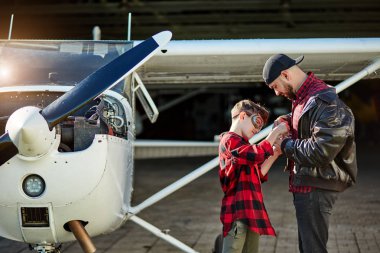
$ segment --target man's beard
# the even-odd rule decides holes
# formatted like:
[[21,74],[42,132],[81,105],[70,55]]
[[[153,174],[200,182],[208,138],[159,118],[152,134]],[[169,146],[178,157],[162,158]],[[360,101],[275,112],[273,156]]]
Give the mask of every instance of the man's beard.
[[284,94],[283,92],[283,96],[290,100],[294,100],[296,97],[296,96],[293,90],[291,85],[289,84],[285,84],[284,86],[286,90]]

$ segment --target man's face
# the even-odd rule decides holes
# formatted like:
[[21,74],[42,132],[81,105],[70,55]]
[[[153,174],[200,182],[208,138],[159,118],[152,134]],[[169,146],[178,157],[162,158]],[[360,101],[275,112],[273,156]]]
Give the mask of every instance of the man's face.
[[275,79],[272,83],[268,85],[269,87],[270,88],[274,90],[276,95],[278,96],[282,96],[290,100],[295,99],[295,93],[291,84],[285,78],[280,75],[277,79]]

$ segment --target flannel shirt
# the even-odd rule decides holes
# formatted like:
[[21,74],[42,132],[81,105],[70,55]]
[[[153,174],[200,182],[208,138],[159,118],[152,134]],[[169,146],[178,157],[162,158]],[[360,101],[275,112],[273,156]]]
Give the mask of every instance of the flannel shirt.
[[220,218],[223,225],[223,236],[226,236],[231,229],[234,221],[239,220],[246,224],[249,229],[259,234],[272,235],[276,234],[271,224],[263,202],[263,196],[261,188],[261,181],[266,181],[268,177],[264,177],[259,169],[260,164],[267,158],[273,154],[273,150],[271,144],[265,140],[257,145],[252,145],[242,137],[233,132],[222,133],[219,149],[219,160],[220,164],[219,175],[220,181],[224,195],[222,203]]
[[[292,108],[291,129],[292,139],[298,139],[298,123],[301,116],[304,108],[310,97],[314,94],[320,91],[329,88],[323,81],[319,79],[310,71],[307,78],[299,89],[296,94],[296,98],[292,102]],[[289,182],[289,191],[295,193],[307,193],[312,191],[315,187],[305,186],[295,186],[292,184],[294,175],[294,161],[290,160],[289,163],[289,169],[290,173]]]

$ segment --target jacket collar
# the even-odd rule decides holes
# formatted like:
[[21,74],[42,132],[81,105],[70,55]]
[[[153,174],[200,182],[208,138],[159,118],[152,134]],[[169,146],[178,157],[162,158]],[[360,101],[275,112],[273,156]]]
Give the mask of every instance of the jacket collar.
[[334,87],[330,87],[326,89],[318,92],[311,96],[302,111],[301,116],[301,118],[303,114],[312,108],[316,105],[316,99],[320,99],[325,102],[329,104],[333,103],[337,98],[338,97],[336,93],[336,91]]

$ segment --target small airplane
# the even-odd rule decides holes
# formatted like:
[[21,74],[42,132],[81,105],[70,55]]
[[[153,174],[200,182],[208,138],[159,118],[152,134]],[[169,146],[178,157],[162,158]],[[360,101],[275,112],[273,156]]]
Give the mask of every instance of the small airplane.
[[[30,86],[1,88],[1,113],[6,119],[5,132],[0,138],[0,171],[6,192],[1,197],[0,212],[2,219],[0,226],[0,235],[9,239],[21,241],[31,244],[31,248],[39,252],[59,252],[54,244],[77,239],[85,252],[95,252],[96,249],[91,241],[90,236],[110,232],[120,227],[128,217],[128,210],[132,192],[133,154],[133,120],[131,108],[126,98],[116,92],[108,90],[117,84],[160,50],[171,38],[171,33],[166,31],[155,35],[123,53],[85,78],[74,86]],[[17,68],[10,78],[23,75],[41,78],[40,73],[32,72],[37,68],[55,68],[58,60],[66,61],[65,64],[72,64],[77,55],[65,51],[64,44],[41,44],[9,42],[1,46],[2,60],[1,67],[3,75],[17,62]],[[50,72],[50,78],[59,81],[59,74]],[[42,48],[45,53],[37,60]],[[59,59],[54,58],[59,54],[65,55]],[[85,68],[97,62],[90,62]],[[61,66],[60,70],[65,71],[65,66]],[[86,114],[80,114],[85,108]]]
[[[197,41],[169,41],[172,33],[165,31],[145,41],[52,41],[0,40],[0,130],[3,134],[0,138],[0,184],[4,188],[0,198],[0,236],[29,244],[30,248],[38,252],[59,252],[61,243],[78,240],[84,252],[96,252],[90,237],[113,232],[129,219],[185,252],[197,252],[190,247],[138,217],[138,213],[214,168],[218,166],[218,158],[214,159],[155,194],[137,206],[131,206],[133,188],[134,148],[162,148],[163,143],[151,142],[139,142],[135,140],[135,103],[138,98],[152,123],[157,119],[158,111],[144,85],[175,85],[179,87],[189,85],[196,87],[223,83],[229,86],[240,83],[261,82],[262,65],[270,55],[281,52],[297,56],[301,54],[305,55],[304,68],[314,71],[317,75],[327,80],[345,80],[337,86],[338,93],[363,78],[380,78],[376,70],[380,68],[380,38],[336,39],[296,39]],[[265,137],[271,129],[271,125],[250,140],[255,142]],[[164,143],[165,147],[190,146],[187,142]]]

